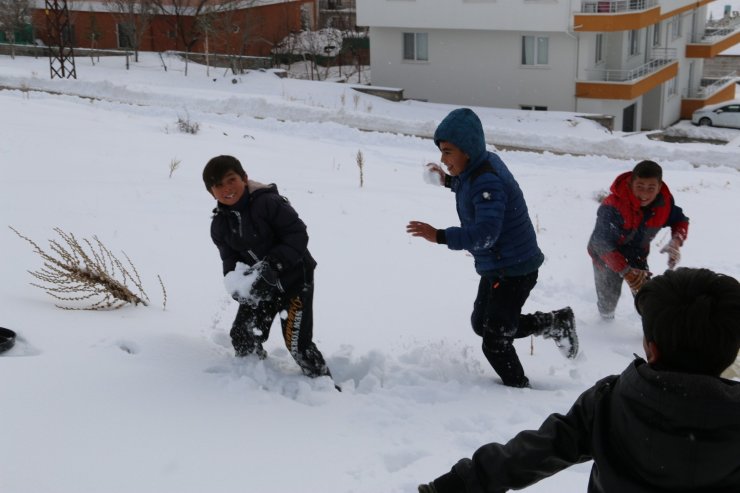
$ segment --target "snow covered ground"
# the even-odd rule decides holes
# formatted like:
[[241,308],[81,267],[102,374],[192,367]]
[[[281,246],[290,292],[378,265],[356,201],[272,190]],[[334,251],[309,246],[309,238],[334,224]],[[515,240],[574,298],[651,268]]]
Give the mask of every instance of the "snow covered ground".
[[[413,102],[393,103],[353,91],[345,85],[281,79],[270,73],[254,72],[236,77],[221,72],[209,77],[191,64],[186,78],[177,59],[167,59],[167,73],[156,57],[146,55],[127,72],[121,59],[77,59],[78,80],[49,80],[47,59],[0,57],[0,87],[0,110],[0,208],[3,226],[12,226],[47,250],[56,226],[81,238],[97,237],[117,254],[123,249],[135,264],[152,304],[109,311],[60,310],[46,293],[29,284],[43,263],[28,244],[7,228],[0,228],[0,325],[18,331],[17,347],[0,356],[0,490],[4,493],[253,491],[257,492],[410,493],[486,442],[506,440],[522,429],[536,427],[549,413],[566,411],[574,399],[600,377],[621,371],[641,348],[641,330],[626,289],[613,323],[599,321],[585,246],[593,226],[598,200],[616,175],[646,157],[662,163],[667,183],[692,222],[681,264],[706,267],[738,277],[736,217],[740,216],[740,131],[681,126],[687,134],[720,136],[728,145],[671,144],[606,130],[573,114],[479,109],[490,142],[573,153],[500,152],[523,188],[546,260],[525,311],[548,310],[570,305],[575,309],[582,350],[576,361],[564,360],[550,340],[520,340],[516,345],[534,389],[503,388],[485,360],[468,321],[478,282],[469,256],[406,235],[405,224],[413,218],[441,227],[457,224],[452,193],[422,182],[422,166],[440,157],[428,135],[453,106]],[[205,190],[200,175],[206,161],[219,153],[238,156],[254,180],[277,183],[308,225],[311,251],[316,259],[315,338],[343,392],[338,394],[327,379],[304,379],[282,344],[277,323],[266,346],[270,357],[266,361],[234,360],[228,333],[237,306],[224,291],[220,261],[208,235],[213,199]],[[535,492],[585,491],[591,464],[582,464],[530,488]],[[179,132],[178,118],[200,124],[196,135]],[[654,248],[650,261],[653,272],[662,272],[666,259]],[[364,156],[364,186],[360,187],[359,150]],[[157,274],[167,287],[166,309],[161,292]]]

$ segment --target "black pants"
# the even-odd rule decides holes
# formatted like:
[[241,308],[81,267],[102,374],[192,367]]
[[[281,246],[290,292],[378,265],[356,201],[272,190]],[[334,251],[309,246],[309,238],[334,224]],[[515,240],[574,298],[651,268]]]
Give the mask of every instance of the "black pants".
[[307,376],[314,377],[330,375],[329,370],[321,353],[312,341],[313,331],[313,312],[312,308],[314,287],[312,282],[304,285],[303,289],[296,295],[291,298],[276,296],[268,301],[262,301],[255,307],[245,304],[240,305],[231,330],[232,343],[237,350],[245,348],[253,348],[263,343],[268,339],[272,323],[278,312],[285,311],[286,315],[280,318],[285,345],[296,362]]
[[520,387],[526,385],[528,381],[513,345],[513,339],[542,334],[552,323],[553,317],[552,313],[535,312],[534,314],[522,314],[521,310],[538,279],[538,271],[522,276],[501,278],[489,276],[481,277],[472,315],[471,322],[474,332],[483,338],[482,346],[483,352],[490,364],[506,385]]

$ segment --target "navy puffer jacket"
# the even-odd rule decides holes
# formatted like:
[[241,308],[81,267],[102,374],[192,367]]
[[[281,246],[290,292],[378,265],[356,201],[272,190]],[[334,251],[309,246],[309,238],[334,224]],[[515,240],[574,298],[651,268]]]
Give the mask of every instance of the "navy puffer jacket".
[[443,141],[450,142],[463,151],[470,159],[464,172],[448,181],[450,188],[455,192],[457,211],[461,223],[461,227],[451,227],[444,230],[444,237],[448,248],[455,250],[467,249],[474,257],[476,270],[481,275],[485,274],[506,277],[523,275],[533,272],[542,264],[544,257],[538,246],[535,233],[523,194],[516,180],[501,159],[495,154],[487,151],[481,122],[472,110],[464,108],[452,111],[440,124],[435,132],[434,139],[437,146]]
[[265,185],[249,180],[247,189],[241,199],[231,207],[219,203],[212,218],[211,231],[212,240],[218,248],[222,261],[224,275],[234,270],[237,262],[241,262],[251,266],[260,260],[268,260],[279,272],[280,280],[287,293],[292,294],[300,290],[305,282],[312,280],[316,263],[307,248],[309,238],[306,226],[286,198],[279,195],[276,184]]

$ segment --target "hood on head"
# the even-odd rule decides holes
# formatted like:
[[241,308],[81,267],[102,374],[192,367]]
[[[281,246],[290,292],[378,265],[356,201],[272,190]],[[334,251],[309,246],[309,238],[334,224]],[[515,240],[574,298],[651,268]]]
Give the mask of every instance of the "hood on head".
[[469,156],[471,162],[476,162],[479,158],[486,150],[486,144],[481,122],[477,115],[470,108],[461,108],[452,111],[446,116],[436,129],[434,136],[435,145],[439,147],[440,142],[444,141],[452,143],[462,151]]

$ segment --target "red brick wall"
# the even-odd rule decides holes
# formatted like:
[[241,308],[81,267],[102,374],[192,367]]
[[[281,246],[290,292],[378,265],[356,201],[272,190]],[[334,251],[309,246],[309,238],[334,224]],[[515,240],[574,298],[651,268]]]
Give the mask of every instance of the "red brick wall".
[[[269,56],[271,47],[292,31],[299,31],[301,27],[301,5],[305,3],[314,8],[313,0],[298,0],[251,8],[220,15],[215,19],[216,30],[208,36],[208,52],[260,56]],[[142,38],[140,51],[186,50],[185,41],[190,42],[195,37],[191,50],[195,52],[205,52],[205,36],[202,32],[193,36],[194,17],[181,17],[179,25],[175,16],[158,15],[154,17]],[[118,49],[117,26],[122,16],[109,12],[70,11],[70,20],[73,30],[73,46],[89,48],[93,46],[91,35],[93,24],[100,35],[94,47],[101,49]],[[49,44],[45,11],[36,9],[32,14],[32,21],[37,37]],[[189,34],[184,38],[180,34],[184,32]]]

